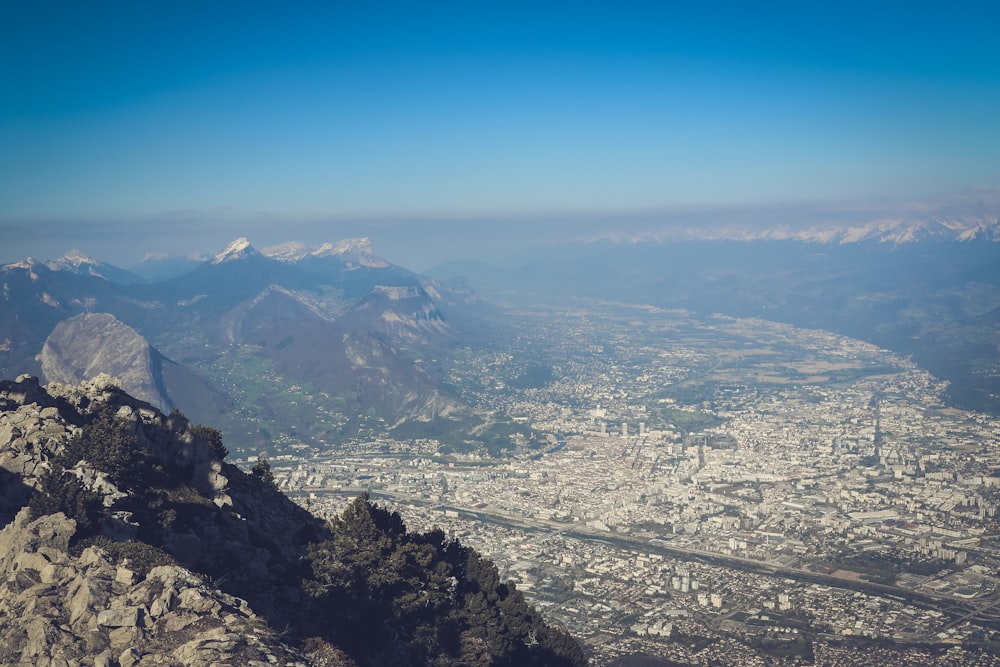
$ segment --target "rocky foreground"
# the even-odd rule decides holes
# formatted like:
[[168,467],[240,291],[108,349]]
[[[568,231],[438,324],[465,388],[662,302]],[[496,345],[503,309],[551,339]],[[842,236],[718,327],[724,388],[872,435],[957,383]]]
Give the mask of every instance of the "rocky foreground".
[[[0,569],[6,582],[0,590],[0,665],[65,666],[199,665],[352,664],[348,661],[308,657],[281,643],[264,618],[257,616],[245,600],[221,591],[203,576],[177,564],[149,566],[135,557],[113,557],[100,547],[74,545],[79,523],[60,512],[32,518],[32,508],[27,506],[63,450],[94,411],[111,404],[122,422],[130,425],[151,464],[176,467],[205,504],[217,508],[211,522],[190,522],[182,530],[160,532],[165,550],[176,554],[175,559],[204,569],[220,546],[220,534],[209,535],[222,518],[245,524],[233,509],[221,458],[196,436],[197,430],[179,414],[167,416],[121,391],[115,381],[105,376],[79,386],[51,384],[43,388],[34,377],[23,376],[16,381],[0,383],[0,523]],[[104,545],[131,544],[142,528],[129,510],[115,508],[128,506],[129,493],[115,485],[109,475],[82,461],[69,471],[99,498],[105,510],[97,534],[105,539]],[[259,572],[266,572],[272,553],[242,544],[255,557]],[[233,576],[247,576],[246,563],[233,561]],[[252,528],[242,527],[242,532],[247,542]]]
[[0,567],[8,580],[0,592],[0,664],[42,666],[93,665],[97,667],[153,665],[242,665],[307,664],[281,644],[267,625],[252,612],[247,602],[214,589],[198,576],[179,566],[158,566],[143,575],[124,565],[113,565],[97,547],[85,548],[79,556],[69,554],[69,541],[76,529],[75,522],[60,514],[43,516],[32,521],[26,507],[0,533]]
[[226,462],[220,431],[191,423],[179,411],[166,415],[126,393],[107,375],[78,386],[53,383],[42,387],[36,378],[21,375],[16,381],[0,381],[0,578],[0,665],[65,666],[199,665],[490,666],[578,667],[588,663],[580,647],[569,635],[546,624],[511,583],[500,581],[495,565],[436,529],[421,535],[409,532],[400,517],[359,496],[342,517],[325,524],[279,493],[265,464],[248,474]]

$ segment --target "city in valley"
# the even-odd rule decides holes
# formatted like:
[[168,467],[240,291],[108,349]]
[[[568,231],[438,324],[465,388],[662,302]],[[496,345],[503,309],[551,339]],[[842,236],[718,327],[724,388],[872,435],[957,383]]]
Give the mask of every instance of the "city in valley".
[[[281,489],[318,514],[334,515],[362,491],[401,514],[410,529],[438,528],[487,555],[547,617],[567,628],[589,648],[595,664],[874,664],[1000,664],[996,651],[1000,614],[1000,432],[993,417],[948,407],[943,400],[946,385],[907,359],[853,338],[771,322],[604,303],[580,303],[526,310],[497,321],[504,347],[455,349],[448,358],[421,360],[438,366],[463,398],[521,428],[512,432],[514,451],[460,453],[434,439],[405,440],[375,435],[337,444],[337,454],[284,437],[269,458]],[[258,453],[230,444],[244,465],[253,465]]]

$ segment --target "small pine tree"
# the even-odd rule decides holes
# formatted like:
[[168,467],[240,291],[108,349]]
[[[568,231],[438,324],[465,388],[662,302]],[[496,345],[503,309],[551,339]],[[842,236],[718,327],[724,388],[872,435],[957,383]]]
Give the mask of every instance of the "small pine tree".
[[257,462],[251,471],[252,476],[259,480],[273,489],[278,490],[277,484],[274,477],[270,464],[265,456],[258,456]]
[[113,406],[105,405],[99,411],[93,421],[83,427],[79,433],[67,444],[58,462],[66,468],[71,468],[84,459],[96,469],[108,474],[113,482],[121,488],[140,488],[144,482],[144,470],[145,452],[140,448],[138,438],[131,424],[118,418]]
[[100,495],[86,488],[78,476],[66,471],[58,462],[53,462],[52,467],[41,476],[39,487],[32,495],[29,504],[31,518],[36,519],[42,516],[60,512],[77,522],[76,537],[87,536],[95,533],[99,527],[104,508]]
[[223,443],[222,434],[219,430],[212,427],[198,424],[192,427],[192,431],[196,438],[205,440],[216,457],[221,460],[225,459],[229,452]]

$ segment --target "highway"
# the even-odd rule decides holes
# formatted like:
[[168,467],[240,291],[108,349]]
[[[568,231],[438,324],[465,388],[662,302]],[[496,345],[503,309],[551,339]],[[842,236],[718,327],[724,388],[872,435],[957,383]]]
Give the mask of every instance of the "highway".
[[861,592],[876,596],[892,598],[923,608],[936,610],[945,615],[939,632],[973,619],[995,629],[1000,629],[1000,615],[996,612],[1000,604],[1000,595],[994,595],[985,600],[958,600],[950,597],[857,579],[847,579],[819,572],[772,563],[672,545],[660,539],[652,540],[593,529],[577,522],[569,523],[524,516],[489,507],[476,509],[417,501],[411,496],[372,489],[369,494],[376,498],[384,498],[403,503],[416,503],[441,511],[451,511],[463,517],[482,522],[530,532],[541,532],[552,535],[559,534],[583,541],[600,542],[620,548],[658,554],[683,560],[691,560],[766,576],[781,577],[808,583]]

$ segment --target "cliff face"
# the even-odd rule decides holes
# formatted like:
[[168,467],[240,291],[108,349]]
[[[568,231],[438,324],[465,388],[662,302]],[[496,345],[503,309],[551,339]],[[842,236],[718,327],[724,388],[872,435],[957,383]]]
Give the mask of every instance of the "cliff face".
[[102,372],[118,377],[132,395],[150,403],[162,410],[169,410],[168,399],[157,385],[154,364],[154,352],[148,341],[134,330],[107,313],[84,313],[60,322],[46,340],[40,355],[43,376],[47,381],[74,384],[91,379]]
[[44,381],[74,385],[91,380],[102,373],[118,378],[123,389],[133,396],[149,403],[161,411],[169,412],[177,403],[176,397],[183,397],[188,414],[207,423],[215,423],[226,410],[226,399],[203,379],[186,367],[166,357],[150,344],[147,339],[109,313],[83,313],[59,322],[46,340],[37,358]]

